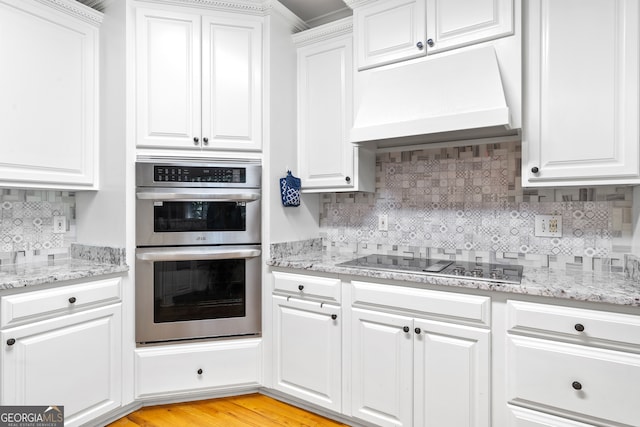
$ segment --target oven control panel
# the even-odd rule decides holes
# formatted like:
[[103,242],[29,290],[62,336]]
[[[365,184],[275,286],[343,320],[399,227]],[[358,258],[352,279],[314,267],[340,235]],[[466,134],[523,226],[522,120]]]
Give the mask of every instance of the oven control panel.
[[162,183],[165,182],[194,182],[217,183],[246,183],[246,173],[245,168],[231,167],[210,167],[188,166],[170,166],[154,165],[154,182]]
[[204,160],[200,161],[194,159],[187,161],[158,161],[144,158],[136,162],[136,187],[141,188],[245,188],[259,189],[261,185],[261,166],[259,161]]

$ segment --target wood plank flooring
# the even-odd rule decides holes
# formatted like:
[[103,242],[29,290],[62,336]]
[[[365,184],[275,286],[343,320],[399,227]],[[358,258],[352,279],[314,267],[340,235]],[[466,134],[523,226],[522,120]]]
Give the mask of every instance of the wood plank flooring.
[[227,427],[270,427],[283,426],[300,427],[304,426],[315,427],[336,427],[345,425],[276,400],[260,394],[251,394],[246,395],[198,401],[146,407],[140,409],[108,425],[107,427],[196,427],[200,426]]

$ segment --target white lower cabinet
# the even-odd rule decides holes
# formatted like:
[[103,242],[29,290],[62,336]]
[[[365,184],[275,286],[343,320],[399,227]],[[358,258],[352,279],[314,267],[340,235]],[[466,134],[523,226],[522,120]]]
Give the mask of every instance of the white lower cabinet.
[[352,354],[351,367],[352,393],[352,416],[383,426],[412,426],[413,388],[413,319],[409,317],[352,308]]
[[[489,301],[487,297],[464,296],[466,301],[460,300],[460,295],[386,285],[352,282],[354,297],[351,324],[351,350],[352,416],[380,426],[490,427],[490,332],[488,328],[456,324],[449,321],[432,320],[416,316],[430,317],[435,313],[395,312],[417,304],[429,307],[429,299],[446,300],[450,295],[451,303],[456,302],[458,311],[471,319],[479,306],[488,309]],[[484,313],[479,313],[479,326]],[[387,297],[389,293],[394,295],[393,301]],[[390,301],[399,305],[393,306],[388,305]]]
[[274,388],[286,394],[324,408],[340,413],[342,409],[342,398],[343,322],[340,304],[342,284],[339,278],[274,271],[272,291],[273,335],[273,360]]
[[3,346],[1,372],[1,405],[64,405],[65,426],[80,425],[121,406],[121,303],[101,307],[85,310],[51,319],[26,324],[2,330],[1,335]]
[[275,364],[274,368],[276,389],[322,407],[339,412],[341,408],[341,363],[342,359],[341,348],[341,320],[340,306],[275,295],[273,299]]
[[85,424],[121,406],[122,398],[122,334],[121,279],[117,277],[58,286],[50,289],[29,290],[0,296],[0,341],[3,347],[0,356],[0,405],[64,406],[65,426],[75,426]]
[[486,329],[433,321],[415,319],[414,324],[415,328],[414,351],[414,426],[449,426],[453,427],[490,426],[490,376],[490,331]]
[[[639,337],[640,316],[578,308],[518,301],[507,301],[508,332],[506,341],[507,399],[511,409],[511,425],[516,427],[545,425],[572,426],[590,425],[605,426],[637,426],[640,419],[640,353]],[[537,411],[544,421],[528,421],[538,418],[520,414],[515,406]],[[544,414],[563,418],[562,423],[548,424],[544,419]]]
[[530,410],[523,408],[507,405],[509,410],[509,427],[593,427],[592,425],[566,419],[535,411]]
[[135,349],[135,393],[137,398],[142,400],[161,397],[176,397],[219,392],[234,392],[257,389],[261,379],[261,365],[260,361],[261,339],[257,338],[242,339],[145,347]]

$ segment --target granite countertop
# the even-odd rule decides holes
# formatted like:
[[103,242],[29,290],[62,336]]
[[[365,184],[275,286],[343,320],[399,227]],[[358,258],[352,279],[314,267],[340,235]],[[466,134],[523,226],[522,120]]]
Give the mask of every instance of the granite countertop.
[[336,265],[359,256],[355,254],[330,254],[322,252],[313,252],[294,255],[277,257],[267,261],[268,266],[345,275],[421,283],[454,287],[560,298],[582,301],[598,302],[630,306],[640,306],[640,283],[627,278],[624,273],[601,273],[525,267],[521,284],[496,283],[466,278],[458,278],[442,277],[364,269],[359,267],[347,267]]
[[44,262],[38,262],[4,265],[0,265],[0,293],[7,290],[60,282],[77,279],[88,278],[104,275],[127,272],[129,268],[124,261],[124,250],[116,248],[98,247],[82,245],[76,245],[71,247],[70,257],[55,259]]

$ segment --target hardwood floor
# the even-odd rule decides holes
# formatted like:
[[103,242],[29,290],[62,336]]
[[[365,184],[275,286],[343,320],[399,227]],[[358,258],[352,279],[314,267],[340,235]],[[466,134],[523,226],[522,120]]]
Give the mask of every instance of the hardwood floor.
[[241,427],[249,426],[254,427],[287,426],[332,427],[345,425],[276,400],[260,394],[249,394],[240,396],[165,405],[145,407],[126,416],[108,425],[107,427],[196,427],[200,426]]

